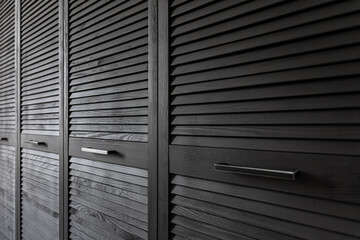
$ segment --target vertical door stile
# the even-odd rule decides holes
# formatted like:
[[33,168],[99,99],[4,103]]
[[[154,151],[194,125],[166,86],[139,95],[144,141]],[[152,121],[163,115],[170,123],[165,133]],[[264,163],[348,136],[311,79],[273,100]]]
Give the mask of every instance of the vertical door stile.
[[149,158],[149,200],[149,239],[155,240],[158,239],[157,223],[158,215],[158,148],[157,150],[158,142],[158,67],[158,17],[158,0],[149,0],[149,15],[148,19],[149,33],[148,39],[149,49],[149,54],[148,58],[149,66],[149,88],[149,101],[149,144],[148,152]]
[[169,18],[169,1],[165,0],[159,0],[159,20],[158,24],[159,38],[159,43],[158,54],[159,58],[158,67],[159,80],[158,89],[159,95],[158,104],[158,120],[159,124],[158,133],[158,189],[158,240],[168,240],[169,236],[169,176],[169,102],[169,28],[168,24]]
[[16,189],[16,211],[15,209],[16,217],[16,240],[21,240],[21,103],[20,99],[21,93],[21,81],[20,76],[21,70],[21,55],[20,57],[21,41],[20,32],[21,16],[20,12],[21,0],[15,0],[15,66],[16,72],[15,76],[16,90],[16,155],[15,153],[16,159],[16,166],[15,164],[16,170],[15,178],[16,185],[15,183]]

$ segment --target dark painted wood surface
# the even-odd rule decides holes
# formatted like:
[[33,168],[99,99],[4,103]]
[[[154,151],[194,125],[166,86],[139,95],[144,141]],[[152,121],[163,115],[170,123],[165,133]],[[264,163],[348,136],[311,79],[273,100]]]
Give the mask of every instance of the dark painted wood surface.
[[[322,201],[274,191],[268,191],[258,188],[249,188],[239,185],[217,182],[178,175],[174,175],[172,179],[171,221],[173,225],[171,231],[174,235],[188,239],[221,239],[225,240],[232,239],[345,239],[358,239],[360,236],[359,223],[358,219],[342,218],[329,214],[329,208],[325,208],[325,212],[320,212],[324,205],[332,204],[342,210],[342,206],[330,201]],[[321,210],[314,211],[307,209],[310,207]]]
[[[359,209],[359,129],[360,118],[359,91],[360,30],[359,19],[360,5],[358,1],[331,1],[327,0],[311,1],[188,1],[174,0],[169,3],[169,72],[168,76],[169,104],[170,183],[170,226],[172,239],[354,239],[360,238]],[[288,181],[214,171],[215,163],[222,163],[238,166],[287,171],[300,171],[298,180]],[[161,27],[166,28],[166,19]]]
[[59,136],[59,26],[58,28],[59,9],[58,0],[52,0],[50,1],[43,1],[38,4],[34,4],[30,1],[21,1],[21,8],[21,75],[21,129],[23,134],[33,134]]
[[0,145],[0,239],[9,240],[15,240],[15,185],[15,147],[12,146]]
[[[63,1],[45,1],[35,4],[30,1],[19,0],[19,53],[17,61],[18,97],[14,102],[14,67],[13,62],[12,1],[0,2],[1,27],[0,32],[0,130],[1,144],[14,145],[15,101],[21,102],[17,118],[21,117],[22,138],[18,135],[18,155],[22,146],[21,172],[16,181],[21,189],[21,210],[23,239],[58,239],[61,222],[68,223],[70,239],[156,239],[156,233],[147,232],[151,221],[158,221],[151,226],[158,228],[158,239],[359,239],[359,184],[357,159],[360,153],[359,136],[359,42],[359,2],[354,0],[344,1],[317,0],[313,1],[247,1],[239,0],[159,1],[159,26],[155,14],[157,1],[86,1],[68,0],[70,12],[62,16]],[[299,180],[291,182],[225,173],[214,172],[213,165],[218,162],[242,166],[286,170],[300,170]],[[116,151],[105,157],[82,152],[81,146]],[[68,40],[63,47],[62,24],[68,20]],[[6,179],[8,171],[0,161],[1,180]],[[26,140],[45,141],[44,145],[32,146]],[[7,159],[6,151],[0,147],[0,159]],[[11,215],[1,208],[0,217]],[[63,78],[69,91],[62,91]],[[158,210],[159,218],[149,212]],[[156,26],[160,27],[158,43]],[[73,158],[68,165],[68,154]],[[159,55],[159,69],[157,63],[157,50]],[[69,153],[62,148],[70,146]]]
[[21,152],[21,204],[22,208],[21,217],[21,223],[22,239],[28,239],[32,240],[41,239],[59,239],[59,156],[58,154],[29,149],[23,148]]
[[81,158],[73,157],[70,160],[70,229],[70,239],[97,239],[101,240],[114,239],[148,239],[148,172],[142,169],[113,164]]
[[5,137],[2,133],[15,133],[15,35],[15,6],[14,1],[7,0],[0,2],[0,17],[1,21],[0,36],[0,95],[0,137]]
[[69,63],[70,133],[70,137],[116,140],[135,142],[148,142],[148,29],[148,1],[135,0],[131,1],[71,2],[69,6]]
[[15,229],[16,229],[15,238],[17,240],[21,240],[21,178],[21,67],[20,69],[21,63],[21,33],[20,29],[21,23],[20,19],[21,13],[20,9],[21,5],[21,0],[16,0],[15,3],[15,66],[16,72],[15,76],[16,90],[16,97],[15,101],[16,105],[16,139],[15,168],[15,183],[16,187],[15,214],[16,218]]
[[158,239],[158,228],[157,230],[158,222],[158,180],[158,104],[158,29],[157,25],[158,21],[158,0],[148,0],[148,44],[149,48],[148,59],[149,66],[148,75],[148,105],[149,109],[148,120],[148,126],[149,130],[148,135],[148,164],[149,192],[148,199],[149,204],[148,237],[150,239]]
[[195,146],[316,153],[360,155],[359,134],[360,113],[359,96],[360,85],[358,79],[360,54],[359,1],[265,1],[228,1],[224,3],[202,1],[198,3],[189,2],[173,5],[170,16],[171,20],[170,80],[171,86],[171,144]]
[[159,13],[158,22],[158,33],[159,37],[158,46],[158,92],[159,90],[158,99],[158,176],[158,222],[158,240],[169,240],[169,83],[169,26],[169,1],[163,0],[158,0],[158,6]]

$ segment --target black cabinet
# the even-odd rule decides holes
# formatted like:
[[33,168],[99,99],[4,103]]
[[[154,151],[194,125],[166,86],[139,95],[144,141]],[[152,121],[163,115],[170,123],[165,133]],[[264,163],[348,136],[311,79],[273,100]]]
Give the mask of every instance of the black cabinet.
[[165,52],[168,69],[162,80],[168,88],[162,94],[169,94],[168,107],[164,104],[163,111],[168,111],[169,191],[169,235],[173,239],[356,239],[360,237],[358,214],[359,170],[358,158],[359,154],[359,104],[357,100],[359,92],[358,72],[360,29],[353,19],[359,18],[359,4],[355,1],[313,1],[309,2],[273,1],[228,1],[224,2],[200,1],[173,1],[167,5],[169,18],[163,20],[165,37],[160,41],[168,42],[169,48]]
[[270,0],[266,1],[229,0],[225,1],[152,0],[112,1],[77,0],[15,1],[3,0],[0,4],[0,240],[57,240],[72,240],[145,239],[157,240],[320,239],[360,239],[360,163],[360,103],[359,99],[360,51],[360,5],[358,0],[338,1],[327,0],[297,1]]

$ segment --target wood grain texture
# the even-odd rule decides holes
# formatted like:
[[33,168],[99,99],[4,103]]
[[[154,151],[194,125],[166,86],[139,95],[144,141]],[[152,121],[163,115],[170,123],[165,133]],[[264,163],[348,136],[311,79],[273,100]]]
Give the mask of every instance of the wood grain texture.
[[15,147],[3,145],[0,145],[0,238],[6,240],[15,240],[15,185]]
[[59,8],[58,1],[51,0],[49,1],[44,1],[36,5],[30,3],[27,1],[21,1],[21,21],[20,25],[21,51],[21,129],[23,134],[28,134],[58,136],[59,134],[59,70]]
[[148,172],[142,169],[75,157],[70,158],[70,170],[69,174],[70,178],[69,192],[70,202],[70,239],[79,239],[77,238],[102,240],[113,239],[148,239]]
[[108,1],[99,2],[69,3],[69,98],[70,136],[77,138],[100,139],[136,142],[148,142],[148,51],[148,1],[140,0],[133,1],[118,1],[114,2]]
[[[307,239],[356,239],[360,236],[359,225],[358,221],[344,218],[337,218],[327,214],[326,212],[323,214],[311,211],[305,210],[307,206],[306,202],[301,203],[302,199],[296,195],[284,194],[283,198],[293,198],[293,200],[280,203],[277,201],[282,198],[271,196],[279,193],[268,192],[261,189],[251,188],[252,194],[244,193],[243,186],[206,180],[178,175],[174,175],[172,179],[172,206],[171,210],[172,216],[171,222],[173,223],[172,232],[175,236],[193,239]],[[287,205],[297,201],[298,205],[296,208]]]
[[158,116],[158,177],[158,199],[157,203],[158,207],[158,218],[157,222],[158,240],[168,240],[170,235],[169,234],[170,225],[169,218],[169,146],[169,86],[169,43],[169,11],[170,1],[160,0],[158,3],[158,35],[159,39],[158,44]]
[[[358,159],[360,147],[358,137],[360,114],[359,96],[360,30],[359,19],[360,5],[355,1],[334,1],[328,0],[306,1],[192,1],[174,0],[169,2],[169,13],[160,30],[167,34],[163,39],[165,47],[167,42],[170,46],[168,51],[169,63],[163,65],[169,72],[165,74],[165,85],[169,84],[164,100],[169,96],[169,106],[164,114],[169,114],[169,151],[170,181],[170,234],[165,233],[163,238],[176,240],[193,239],[220,240],[241,239],[354,239],[360,238],[359,223],[359,197]],[[287,181],[215,171],[214,166],[217,162],[237,166],[293,171],[300,170],[299,177],[296,181]]]
[[172,4],[170,8],[170,86],[171,144],[178,145],[265,150],[334,154],[360,155],[357,138],[360,115],[357,111],[360,106],[358,101],[360,86],[357,79],[359,74],[360,44],[359,16],[360,6],[356,1],[347,1],[341,2],[324,0],[296,2],[284,1],[251,2],[241,1],[228,1],[224,3],[205,1],[197,3],[188,2]]
[[21,198],[22,208],[21,225],[22,223],[21,233],[23,239],[32,239],[36,236],[42,239],[59,239],[59,156],[58,154],[29,149],[23,148],[21,152],[21,175],[22,179],[21,186]]
[[0,2],[0,17],[1,21],[0,38],[0,107],[0,135],[6,133],[15,133],[15,34],[15,5],[14,1],[10,1],[6,0]]

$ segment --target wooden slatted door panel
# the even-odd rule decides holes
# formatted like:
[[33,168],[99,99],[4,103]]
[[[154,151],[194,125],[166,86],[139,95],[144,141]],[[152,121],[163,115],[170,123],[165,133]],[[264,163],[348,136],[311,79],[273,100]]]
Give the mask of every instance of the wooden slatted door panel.
[[22,149],[21,154],[21,205],[22,203],[21,215],[22,239],[27,240],[50,239],[59,239],[59,155],[57,154],[34,150],[28,149]]
[[[359,226],[359,211],[355,211],[352,205],[342,205],[336,202],[311,198],[290,194],[231,184],[212,181],[178,175],[174,175],[171,182],[171,218],[173,239],[193,239],[222,240],[255,239],[263,240],[274,239],[282,240],[303,239],[355,239],[359,239],[360,235]],[[353,210],[352,218],[339,218],[340,213]]]
[[31,1],[27,0],[21,2],[21,115],[21,130],[23,134],[29,134],[59,136],[59,26],[59,8],[57,0],[52,0],[42,1],[36,4]]
[[15,10],[14,1],[7,0],[0,2],[0,22],[1,26],[0,33],[0,92],[0,133],[15,133],[15,35],[14,37],[15,29]]
[[[356,239],[360,238],[359,223],[359,186],[357,157],[360,153],[359,131],[360,115],[359,95],[360,31],[360,5],[358,1],[283,1],[279,0],[263,1],[190,1],[174,0],[169,3],[170,113],[170,131],[169,164],[171,176],[170,185],[170,224],[171,239],[206,239],[211,240],[264,239]],[[270,173],[286,173],[297,172],[296,180],[281,180],[268,177]],[[246,167],[251,168],[253,175],[238,173]],[[220,171],[214,167],[221,164],[229,169]]]
[[95,239],[99,240],[118,239],[147,239],[148,223],[148,174],[146,170],[118,165],[75,157],[70,158],[70,198],[70,239]]
[[69,20],[70,58],[70,137],[104,139],[138,142],[147,142],[148,136],[148,47],[148,20],[147,1],[140,0],[130,1],[71,1],[70,6]]
[[15,203],[16,205],[15,196],[15,147],[12,146],[0,145],[0,239],[7,240],[15,240]]
[[171,110],[171,144],[195,146],[316,153],[360,155],[359,129],[360,117],[360,83],[358,79],[360,72],[359,66],[360,60],[360,5],[358,1],[330,1],[326,0],[312,1],[212,1],[172,1],[170,17]]

